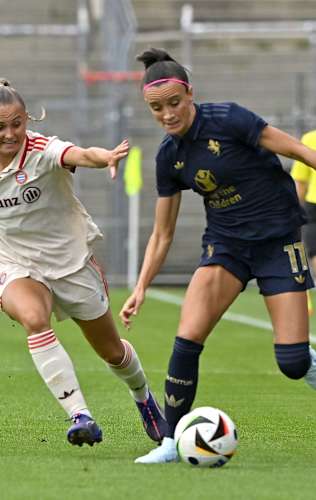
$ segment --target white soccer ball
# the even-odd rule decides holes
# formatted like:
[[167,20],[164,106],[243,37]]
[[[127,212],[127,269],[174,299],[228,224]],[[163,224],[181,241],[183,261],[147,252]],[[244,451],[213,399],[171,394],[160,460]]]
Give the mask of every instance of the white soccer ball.
[[175,432],[175,441],[178,453],[181,460],[189,464],[200,467],[220,467],[227,463],[234,454],[238,443],[237,433],[235,425],[229,416],[221,410],[210,407],[200,407],[183,416],[178,423]]

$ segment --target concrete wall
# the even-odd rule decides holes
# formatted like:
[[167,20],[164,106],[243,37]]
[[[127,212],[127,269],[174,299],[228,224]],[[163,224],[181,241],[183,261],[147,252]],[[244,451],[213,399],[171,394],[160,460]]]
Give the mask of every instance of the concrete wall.
[[[76,98],[79,90],[77,40],[67,37],[2,37],[0,45],[1,75],[9,79],[25,97],[29,110],[34,114],[39,114],[41,104],[47,108],[47,120],[32,127],[48,134],[57,134],[62,138],[81,142],[85,146],[94,144],[112,147],[118,138],[127,134],[133,143],[141,146],[143,150],[144,188],[141,195],[141,257],[151,229],[156,194],[155,190],[154,157],[163,133],[153,121],[143,102],[138,82],[115,84],[103,83],[85,89],[89,98],[87,109],[78,109]],[[303,34],[293,39],[290,35],[282,40],[272,39],[195,39],[192,45],[192,81],[197,102],[234,100],[250,108],[273,123],[295,134],[300,133],[300,128],[315,125],[315,50]],[[97,247],[97,256],[107,264],[109,272],[115,267],[115,245],[126,247],[127,216],[118,221],[112,208],[120,202],[126,207],[127,201],[119,188],[114,187],[105,172],[88,171],[76,172],[75,179],[78,194],[106,235],[106,241]],[[193,3],[196,21],[262,20],[316,20],[316,8],[314,0],[284,0],[260,2],[256,0],[194,0]],[[176,40],[164,35],[165,30],[178,30],[181,6],[187,2],[178,0],[132,0],[138,22],[138,36],[130,54],[130,69],[141,70],[142,66],[135,61],[135,55],[149,46],[164,47],[181,62],[185,63],[181,39]],[[185,193],[180,214],[175,241],[163,271],[184,280],[196,265],[200,252],[200,237],[204,224],[202,200],[192,193]],[[66,24],[77,22],[76,0],[30,0],[23,2],[16,0],[0,0],[1,16],[0,23]],[[101,35],[96,26],[89,43],[88,66],[95,69],[112,69],[102,67],[106,55],[101,52]],[[298,85],[303,89],[301,93],[305,122],[299,122],[295,106]],[[124,126],[118,131],[115,109],[118,102],[122,114]],[[157,41],[157,32],[151,36],[152,29],[162,34]],[[122,274],[126,269],[126,261],[121,266]]]

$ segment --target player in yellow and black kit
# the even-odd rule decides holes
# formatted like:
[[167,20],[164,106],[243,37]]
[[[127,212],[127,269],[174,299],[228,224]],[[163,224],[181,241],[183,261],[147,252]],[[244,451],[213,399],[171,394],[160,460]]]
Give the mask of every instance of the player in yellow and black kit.
[[[291,175],[295,181],[298,196],[301,203],[304,207],[307,214],[307,224],[303,228],[303,237],[314,277],[316,276],[316,170],[297,160],[293,164],[291,171]],[[303,134],[301,141],[307,146],[316,150],[316,129]],[[313,307],[310,299],[309,302],[309,311],[312,312]]]

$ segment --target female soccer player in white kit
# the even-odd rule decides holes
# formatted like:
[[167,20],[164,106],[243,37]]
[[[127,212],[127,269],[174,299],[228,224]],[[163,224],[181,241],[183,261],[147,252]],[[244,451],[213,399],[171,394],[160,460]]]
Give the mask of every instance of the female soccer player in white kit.
[[69,442],[80,446],[84,443],[91,445],[102,440],[102,431],[93,419],[80,389],[71,360],[59,341],[51,326],[51,317],[53,310],[58,320],[71,317],[78,325],[93,348],[108,365],[111,371],[125,382],[140,412],[145,430],[151,439],[159,442],[163,437],[165,421],[158,405],[148,386],[143,369],[135,351],[129,342],[120,339],[110,312],[105,278],[93,255],[92,243],[103,236],[73,192],[72,178],[74,167],[110,168],[114,179],[119,161],[127,156],[129,148],[128,141],[124,141],[112,150],[94,147],[84,149],[54,137],[49,137],[27,130],[27,123],[30,118],[21,95],[5,80],[0,80],[0,297],[2,310],[23,326],[27,333],[29,350],[39,373],[52,393],[73,421],[67,435]]

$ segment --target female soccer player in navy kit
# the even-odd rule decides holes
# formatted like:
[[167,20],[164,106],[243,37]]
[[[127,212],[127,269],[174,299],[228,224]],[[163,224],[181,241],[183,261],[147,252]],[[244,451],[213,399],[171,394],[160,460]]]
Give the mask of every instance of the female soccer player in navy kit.
[[142,86],[144,98],[154,117],[167,133],[159,148],[156,160],[156,168],[158,196],[153,232],[148,242],[142,267],[135,289],[122,308],[120,317],[126,327],[130,327],[132,315],[137,313],[145,298],[145,291],[163,263],[173,238],[183,189],[192,189],[203,198],[208,225],[202,237],[202,254],[200,264],[193,275],[185,295],[180,321],[165,381],[165,413],[168,424],[168,430],[161,446],[135,461],[139,463],[161,463],[177,461],[177,455],[173,438],[174,430],[179,419],[190,410],[197,389],[199,357],[206,339],[224,313],[251,279],[256,279],[273,324],[275,356],[280,370],[288,377],[294,379],[304,378],[316,390],[316,353],[309,347],[308,320],[306,290],[314,286],[308,267],[300,229],[305,222],[305,216],[298,201],[293,180],[284,170],[276,154],[298,159],[316,169],[316,153],[291,136],[267,124],[262,118],[237,104],[228,102],[196,105],[193,100],[192,89],[185,69],[164,51],[159,49],[149,49],[137,58],[145,64],[145,73]]
[[111,371],[126,383],[141,415],[147,433],[154,441],[160,441],[164,430],[165,421],[155,400],[149,389],[142,366],[134,349],[129,342],[120,339],[110,311],[105,278],[93,255],[93,242],[103,236],[73,192],[72,173],[75,167],[110,168],[114,178],[120,160],[128,154],[129,146],[126,140],[112,150],[93,147],[84,149],[54,137],[47,137],[26,129],[29,117],[23,98],[6,80],[0,80],[0,303],[3,311],[23,326],[27,333],[29,350],[37,370],[52,393],[73,422],[67,434],[68,441],[73,445],[92,444],[102,441],[102,431],[92,417],[80,388],[71,360],[52,329],[51,316],[53,311],[59,320],[70,317],[76,322],[93,348],[108,365]]

